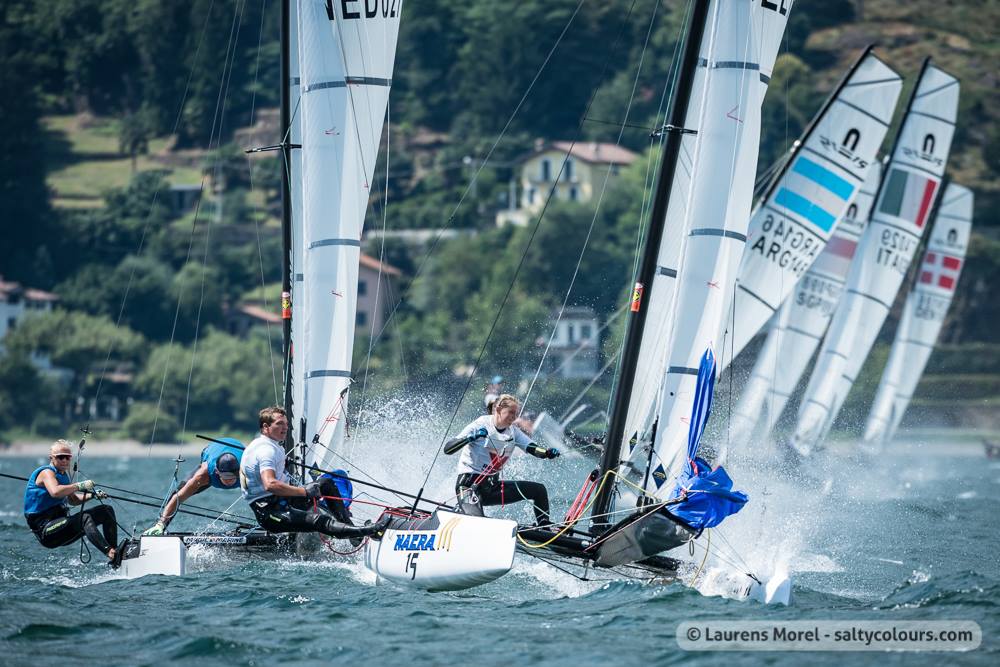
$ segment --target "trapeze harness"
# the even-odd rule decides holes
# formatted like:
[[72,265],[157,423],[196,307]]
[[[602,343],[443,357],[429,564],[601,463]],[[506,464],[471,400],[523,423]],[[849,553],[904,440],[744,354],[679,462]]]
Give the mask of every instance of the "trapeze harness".
[[61,499],[52,497],[44,486],[37,483],[37,477],[43,470],[51,470],[60,484],[67,485],[71,483],[68,474],[59,472],[52,464],[37,468],[30,476],[24,494],[24,514],[27,524],[41,544],[47,548],[55,548],[71,544],[85,535],[94,546],[106,555],[117,542],[117,526],[113,509],[105,504],[70,515],[66,498]]

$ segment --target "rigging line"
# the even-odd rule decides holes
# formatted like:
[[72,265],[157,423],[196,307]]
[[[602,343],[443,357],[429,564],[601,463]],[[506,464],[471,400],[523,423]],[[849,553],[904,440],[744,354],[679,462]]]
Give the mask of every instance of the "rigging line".
[[[382,225],[382,233],[380,241],[379,263],[374,304],[372,315],[377,314],[379,310],[382,281],[382,273],[385,257],[385,232],[387,228],[389,187],[391,124],[391,111],[389,99],[387,97],[386,106],[386,133],[385,166],[385,180],[383,186]],[[359,432],[363,427],[363,418],[367,397],[367,388],[371,359],[375,343],[374,316],[370,325],[371,329],[363,379],[356,431]],[[386,277],[387,292],[389,279]]]
[[[150,441],[147,446],[147,459],[150,455],[152,445],[155,440],[156,427],[158,423],[165,390],[166,382],[170,367],[170,361],[174,353],[174,346],[179,319],[181,305],[183,301],[183,290],[178,290],[177,300],[170,338],[167,346],[167,350],[160,390],[157,401],[157,408],[154,415],[153,426],[151,430]],[[187,266],[191,258],[202,205],[207,174],[203,173],[199,189],[199,195],[192,224],[188,247],[183,266]],[[208,145],[210,146],[215,135],[218,106],[217,98],[216,113],[213,117],[213,122],[210,132]],[[225,71],[220,82],[220,93],[225,77]],[[227,60],[230,47],[227,43]],[[231,25],[230,40],[232,39],[232,27]],[[236,15],[234,10],[234,22]]]
[[[436,451],[420,489],[425,486],[430,475],[461,407],[463,401],[474,379],[476,370],[484,355],[488,344],[499,321],[500,317],[512,291],[525,260],[544,218],[564,170],[570,154],[577,143],[575,139],[570,146],[553,183],[534,227],[526,244],[514,273],[498,308],[494,319],[479,352],[462,393],[456,405],[446,430]],[[599,81],[603,79],[609,65],[610,61],[619,41],[637,0],[633,0],[628,13],[623,20],[617,37],[606,59]],[[598,84],[592,93],[581,119],[589,113],[600,87]],[[581,0],[573,14],[574,18],[585,0]],[[559,39],[565,34],[571,23],[567,23]],[[582,119],[578,125],[578,131],[582,125]]]
[[422,274],[430,258],[436,250],[444,234],[450,227],[462,205],[475,184],[481,172],[485,168],[496,149],[505,136],[511,124],[518,114],[580,10],[586,0],[580,0],[566,24],[523,94],[520,100],[506,122],[466,187],[442,228],[439,229],[430,246],[422,258],[413,277],[409,282],[399,301],[394,306],[376,337],[380,339],[382,334],[393,319],[399,308],[409,295],[418,279]]
[[[171,131],[171,135],[175,135],[179,128],[193,76],[207,31],[211,10],[215,0],[211,0],[202,29],[185,85],[181,100]],[[152,219],[153,214],[162,188],[158,187],[154,192],[144,221],[139,243],[137,247],[136,256],[141,256],[142,250]],[[115,324],[115,330],[117,331],[122,321],[129,293],[134,280],[137,267],[133,266],[130,271]],[[108,350],[95,394],[95,405],[99,399],[114,346],[114,336],[108,343]]]
[[[639,272],[646,226],[654,223],[649,219],[653,200],[653,193],[656,187],[657,166],[658,162],[653,160],[654,146],[659,143],[659,151],[663,151],[668,133],[663,132],[658,135],[651,135],[647,152],[647,163],[639,222],[636,231],[631,281],[634,285]],[[671,67],[666,76],[660,97],[655,117],[658,125],[663,126],[667,121],[667,103],[673,96],[680,67],[680,51],[683,40],[679,32],[675,42],[671,62]],[[606,414],[611,414],[615,395],[615,386],[621,370],[620,365],[616,369],[612,386],[605,409]],[[623,334],[616,355],[621,364],[626,341]],[[681,26],[686,25],[692,8],[692,3],[687,3]]]
[[[570,298],[591,238],[600,211],[612,170],[609,168],[606,172],[592,218],[556,320],[522,404],[522,413],[527,405],[534,386],[540,374]],[[646,35],[624,115],[624,121],[628,120],[631,110],[656,16],[659,3],[656,2],[651,15]],[[624,129],[624,125],[619,131],[615,144],[620,147]],[[636,0],[633,1],[626,19],[627,19],[635,5]],[[617,40],[610,53],[613,57],[617,44]],[[554,187],[550,196],[556,192]],[[565,160],[569,159],[568,153]]]
[[[255,123],[257,86],[259,78],[261,48],[265,21],[267,0],[261,0],[261,16],[256,53],[249,119],[251,129]],[[255,228],[261,280],[261,290],[265,310],[269,311],[270,307],[267,295],[260,229],[260,209],[255,198],[253,198],[253,217]],[[268,351],[272,375],[275,404],[279,403],[277,370],[275,365],[274,352],[272,344],[271,325],[270,321],[265,320],[266,336],[265,344]],[[250,154],[246,154],[250,188],[251,195],[256,192],[255,187],[253,161]]]
[[586,394],[618,359],[620,355],[617,350],[605,364],[577,396],[573,400],[567,409],[559,419],[560,425],[564,421]]
[[[237,56],[237,47],[247,1],[237,2],[230,34],[230,42],[227,49],[228,68],[224,63],[223,72],[224,83],[220,88],[217,98],[215,111],[218,121],[218,133],[216,137],[216,153],[213,180],[213,184],[220,182],[222,158],[220,151],[230,84]],[[201,319],[205,296],[205,285],[208,269],[208,261],[211,244],[211,233],[214,214],[206,226],[204,248],[202,255],[200,290],[192,349],[181,428],[181,432],[186,431],[192,381],[197,358]],[[217,211],[222,204],[224,193],[220,192],[216,205]]]

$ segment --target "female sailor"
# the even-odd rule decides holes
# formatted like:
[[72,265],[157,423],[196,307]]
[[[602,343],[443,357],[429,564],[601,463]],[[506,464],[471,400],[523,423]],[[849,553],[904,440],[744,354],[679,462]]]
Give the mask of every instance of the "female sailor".
[[465,427],[459,435],[445,443],[444,452],[450,455],[462,450],[457,469],[456,492],[460,506],[465,513],[484,517],[482,507],[508,504],[528,500],[532,500],[537,526],[550,526],[548,493],[545,486],[538,482],[500,480],[500,473],[504,465],[517,448],[539,458],[554,459],[560,455],[557,449],[540,447],[515,425],[520,409],[517,397],[503,393],[493,404],[492,414],[481,416]]
[[85,535],[94,546],[107,556],[111,564],[116,564],[117,524],[113,508],[104,504],[69,515],[68,505],[78,505],[93,498],[102,499],[108,497],[103,492],[94,488],[94,482],[90,480],[72,483],[68,471],[72,457],[70,442],[58,440],[50,447],[49,464],[36,469],[29,477],[24,496],[24,513],[27,524],[42,545],[51,549],[71,544]]

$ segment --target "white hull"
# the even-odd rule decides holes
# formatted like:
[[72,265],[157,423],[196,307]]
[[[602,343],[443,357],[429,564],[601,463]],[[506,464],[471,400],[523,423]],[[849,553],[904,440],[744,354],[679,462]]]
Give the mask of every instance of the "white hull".
[[138,539],[138,544],[133,544],[126,547],[126,554],[117,573],[124,578],[131,579],[149,575],[183,576],[186,570],[186,555],[187,549],[182,538],[169,536],[157,537],[151,537],[143,536]]
[[439,510],[422,526],[418,525],[405,529],[388,529],[381,540],[369,540],[365,552],[365,565],[382,580],[402,585],[431,591],[460,590],[488,583],[506,574],[512,568],[516,542],[517,523],[509,520],[472,516]]

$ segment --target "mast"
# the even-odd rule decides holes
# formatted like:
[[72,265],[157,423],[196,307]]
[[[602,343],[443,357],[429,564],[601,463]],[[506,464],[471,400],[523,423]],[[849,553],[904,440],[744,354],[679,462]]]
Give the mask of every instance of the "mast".
[[771,178],[760,198],[760,202],[768,201],[774,194],[777,187],[800,152],[810,138],[816,127],[823,119],[829,109],[836,100],[844,88],[874,48],[875,44],[869,44],[860,56],[846,73],[828,96],[821,107],[812,118],[800,137],[793,145],[787,154],[787,159]]
[[282,238],[282,341],[284,386],[283,391],[283,406],[286,412],[289,426],[284,445],[286,452],[290,452],[294,446],[292,406],[291,291],[292,216],[291,195],[291,154],[290,127],[291,123],[290,100],[290,0],[281,0],[280,39],[280,119],[279,126],[282,165],[281,194],[282,207],[281,216]]
[[[684,38],[684,48],[674,95],[671,101],[666,124],[662,130],[668,134],[663,149],[658,186],[653,205],[642,259],[633,296],[633,301],[626,327],[626,337],[622,353],[621,370],[617,379],[613,405],[599,469],[599,479],[604,479],[607,472],[618,467],[622,440],[636,371],[649,294],[643,293],[647,286],[652,287],[666,214],[681,147],[682,134],[695,132],[684,128],[701,47],[701,40],[707,20],[710,0],[693,0],[693,6]],[[607,514],[610,508],[613,485],[604,482],[600,487],[594,506],[595,526],[608,525]]]

